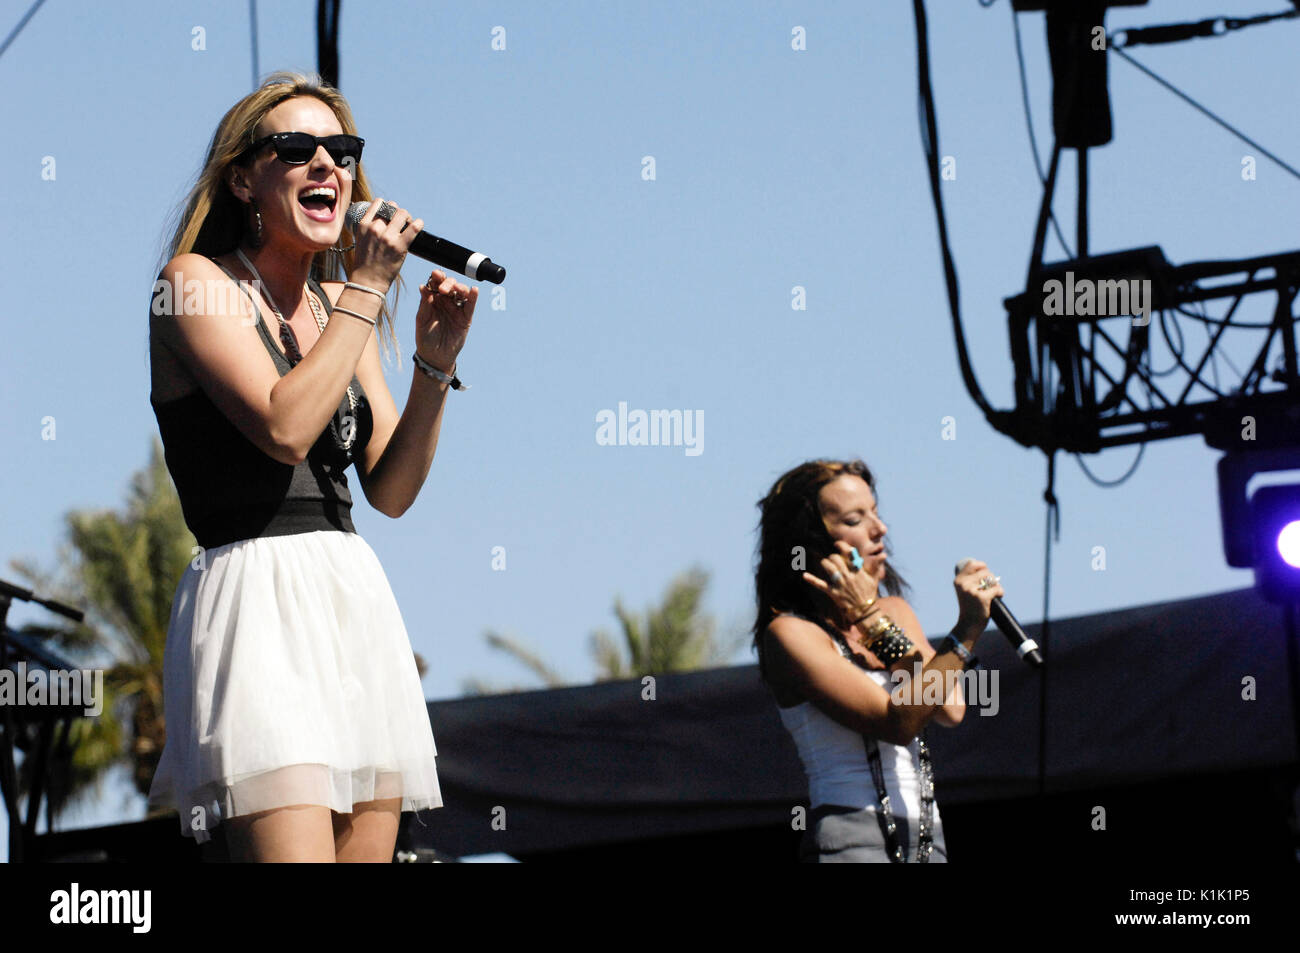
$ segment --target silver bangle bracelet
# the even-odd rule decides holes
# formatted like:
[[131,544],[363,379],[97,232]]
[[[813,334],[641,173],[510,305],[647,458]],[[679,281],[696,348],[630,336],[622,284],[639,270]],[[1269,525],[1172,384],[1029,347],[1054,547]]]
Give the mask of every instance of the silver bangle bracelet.
[[376,325],[376,319],[340,306],[334,304],[333,311],[348,314],[360,319],[366,322],[373,327]]
[[944,648],[951,650],[962,660],[964,668],[972,668],[979,665],[978,658],[966,648],[962,642],[953,634],[949,633],[942,644]]
[[344,289],[353,289],[375,295],[386,301],[386,294],[378,290],[353,282],[349,281],[344,284]]
[[418,353],[413,353],[413,360],[417,368],[426,375],[441,383],[449,384],[451,389],[458,390],[469,389],[469,385],[463,383],[455,374],[456,367],[454,364],[451,373],[443,372],[420,357]]

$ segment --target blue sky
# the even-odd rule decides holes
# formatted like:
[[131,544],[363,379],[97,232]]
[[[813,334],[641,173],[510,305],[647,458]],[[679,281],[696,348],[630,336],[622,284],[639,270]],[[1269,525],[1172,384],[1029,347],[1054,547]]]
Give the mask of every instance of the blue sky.
[[[956,621],[952,564],[972,554],[996,569],[1022,622],[1042,617],[1045,458],[992,431],[966,393],[958,375],[918,123],[911,3],[480,3],[349,2],[341,7],[341,83],[365,139],[368,174],[379,191],[425,218],[427,229],[484,252],[509,269],[503,311],[484,294],[459,369],[472,390],[450,394],[438,456],[418,502],[397,522],[376,513],[356,490],[355,524],[383,562],[415,648],[429,661],[428,698],[456,697],[465,678],[532,685],[528,673],[483,643],[489,628],[520,638],[578,683],[593,678],[589,633],[615,627],[614,597],[637,609],[656,601],[674,575],[697,563],[713,575],[705,606],[726,630],[751,623],[755,503],[783,470],[813,456],[863,456],[878,474],[881,510],[923,626],[940,636]],[[150,407],[146,308],[166,222],[192,182],[219,117],[252,86],[247,3],[128,2],[105,5],[49,0],[0,59],[6,149],[0,150],[6,346],[0,352],[4,415],[2,562],[24,556],[52,566],[68,509],[120,507],[158,429]],[[1008,3],[930,2],[930,40],[941,149],[957,166],[943,190],[973,363],[992,403],[1011,405],[1011,373],[1002,299],[1022,290],[1039,192],[1025,129]],[[1241,179],[1244,146],[1116,57],[1110,59],[1116,141],[1092,153],[1091,249],[1096,253],[1158,243],[1173,263],[1291,250],[1300,183],[1260,156],[1256,180]],[[1115,489],[1094,487],[1070,458],[1057,458],[1062,533],[1052,556],[1051,610],[1056,618],[1249,586],[1252,581],[1223,561],[1213,466],[1217,456],[1197,437],[1152,444],[1132,479]],[[1139,59],[1294,163],[1300,156],[1291,66],[1298,23],[1284,22],[1218,39],[1134,51]],[[598,445],[597,415],[620,404],[701,414],[703,449]],[[313,1],[259,3],[260,69],[315,69]],[[1110,14],[1108,27],[1258,13],[1284,4],[1239,0],[1154,0],[1147,8]],[[1050,81],[1041,14],[1021,17],[1039,148],[1049,145]],[[400,408],[410,385],[414,306],[407,294],[397,317],[403,364],[384,368]],[[1073,243],[1073,156],[1065,157],[1056,210]],[[1122,475],[1137,451],[1127,447],[1085,460],[1104,479]],[[110,790],[91,820],[142,816]],[[6,35],[30,4],[0,1],[0,33]],[[11,626],[48,617],[21,605],[10,613]],[[428,277],[422,261],[404,267],[408,290]],[[805,28],[807,50],[791,50],[793,28]],[[505,547],[506,571],[492,570],[493,547]],[[57,439],[41,439],[44,417],[56,418]],[[942,439],[942,418],[955,417],[956,440]],[[1092,569],[1095,546],[1106,547],[1106,571]],[[807,310],[792,310],[794,287],[805,288]],[[507,48],[491,49],[499,25]]]

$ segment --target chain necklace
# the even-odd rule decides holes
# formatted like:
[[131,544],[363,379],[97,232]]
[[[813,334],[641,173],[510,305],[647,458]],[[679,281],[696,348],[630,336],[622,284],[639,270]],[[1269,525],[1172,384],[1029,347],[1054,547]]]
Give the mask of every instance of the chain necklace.
[[[886,842],[886,849],[892,863],[907,863],[905,847],[898,843],[897,827],[884,779],[877,740],[864,735],[868,759],[878,799],[877,819]],[[918,738],[919,778],[921,813],[918,824],[916,863],[927,863],[932,851],[932,820],[934,797],[933,769],[923,731]],[[842,655],[861,668],[870,671],[864,660],[851,650],[841,632],[832,632]]]
[[[292,330],[285,320],[268,287],[253,264],[244,254],[242,250],[237,248],[236,253],[241,261],[254,277],[265,294],[267,301],[278,320],[281,336],[291,367],[297,365],[303,358]],[[352,434],[340,445],[351,456],[351,448],[356,438],[356,397],[350,383],[346,391],[353,422]],[[327,323],[319,308],[308,286],[304,284],[307,299],[316,321],[319,331],[323,334]]]

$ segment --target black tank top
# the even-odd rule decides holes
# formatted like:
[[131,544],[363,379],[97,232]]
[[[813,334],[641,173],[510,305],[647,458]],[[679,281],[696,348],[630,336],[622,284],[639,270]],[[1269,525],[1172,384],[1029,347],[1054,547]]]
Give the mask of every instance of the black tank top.
[[[345,471],[362,453],[374,430],[370,404],[356,376],[351,383],[356,400],[355,441],[347,452],[339,447],[334,435],[344,433],[345,419],[352,411],[345,393],[332,421],[326,426],[303,462],[295,466],[276,461],[247,439],[212,402],[201,387],[183,397],[161,403],[151,400],[163,445],[166,463],[178,492],[186,524],[201,547],[212,548],[245,539],[329,530],[356,532],[350,516],[352,500]],[[256,302],[252,301],[260,336],[282,377],[293,367],[273,342]],[[308,285],[317,294],[329,314],[333,312],[330,300],[313,278]],[[227,268],[216,262],[233,281],[237,280]]]

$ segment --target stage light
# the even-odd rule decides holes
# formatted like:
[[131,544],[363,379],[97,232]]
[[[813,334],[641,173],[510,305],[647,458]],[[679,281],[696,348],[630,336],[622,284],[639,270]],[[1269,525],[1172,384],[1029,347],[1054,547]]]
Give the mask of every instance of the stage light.
[[1277,549],[1283,560],[1293,567],[1300,568],[1300,521],[1293,520],[1283,527],[1277,537]]
[[1264,474],[1274,474],[1273,479],[1290,477],[1284,471],[1300,472],[1300,448],[1274,447],[1260,450],[1231,450],[1218,463],[1220,508],[1225,554],[1229,566],[1254,569],[1257,588],[1265,599],[1276,604],[1300,605],[1300,477],[1287,484],[1260,487],[1248,495],[1247,490],[1252,480]]
[[1300,484],[1259,488],[1250,498],[1249,507],[1252,530],[1256,584],[1265,598],[1276,603],[1300,603]]

